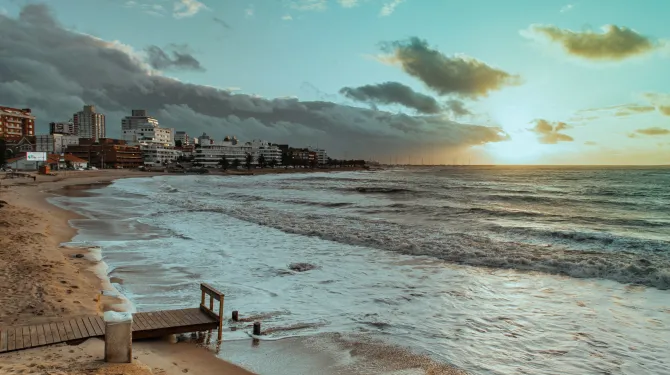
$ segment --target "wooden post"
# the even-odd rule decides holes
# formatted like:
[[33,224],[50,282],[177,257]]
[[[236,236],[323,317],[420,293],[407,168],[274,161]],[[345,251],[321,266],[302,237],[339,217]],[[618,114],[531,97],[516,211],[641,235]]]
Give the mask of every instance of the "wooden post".
[[210,311],[214,312],[214,299],[210,294],[209,307]]
[[201,306],[205,306],[205,291],[203,290],[201,290]]
[[239,321],[239,312],[237,311],[233,311],[232,314],[232,320],[235,321]]
[[260,336],[261,334],[261,323],[259,322],[254,322],[253,327],[253,335],[256,336]]
[[225,296],[221,295],[219,301],[219,320],[218,337],[218,341],[221,341],[222,339],[223,317],[224,311],[224,297]]

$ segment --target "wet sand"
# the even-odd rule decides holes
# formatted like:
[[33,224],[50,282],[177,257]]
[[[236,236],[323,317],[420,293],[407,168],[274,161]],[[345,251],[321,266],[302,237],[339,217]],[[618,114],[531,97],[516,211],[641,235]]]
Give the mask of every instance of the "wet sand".
[[[61,243],[68,242],[77,232],[68,225],[69,220],[80,218],[77,214],[51,205],[46,200],[56,189],[62,189],[64,195],[86,193],[74,185],[80,185],[88,189],[121,178],[152,176],[156,174],[122,170],[71,172],[57,176],[38,176],[36,181],[24,178],[0,180],[0,270],[0,327],[50,321],[85,314],[97,314],[120,302],[114,298],[99,298],[101,290],[110,288],[108,281],[100,278],[95,272],[96,262],[89,249],[61,247]],[[0,354],[0,374],[181,374],[185,373],[202,374],[222,373],[231,374],[252,374],[247,371],[217,358],[212,352],[188,343],[173,345],[162,342],[140,342],[133,345],[135,360],[133,364],[117,365],[103,363],[104,343],[97,339],[91,339],[79,345],[73,346],[62,344],[4,354]]]

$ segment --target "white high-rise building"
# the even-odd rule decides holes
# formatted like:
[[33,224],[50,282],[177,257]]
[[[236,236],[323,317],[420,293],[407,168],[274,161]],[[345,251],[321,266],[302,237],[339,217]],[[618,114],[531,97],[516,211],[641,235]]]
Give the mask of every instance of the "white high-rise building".
[[122,119],[122,126],[123,138],[129,145],[152,144],[159,144],[165,147],[170,147],[174,146],[174,129],[170,128],[161,128],[157,119],[148,116],[146,110],[132,110],[131,116],[127,116]]
[[149,127],[147,128],[138,128],[123,130],[123,139],[130,145],[136,146],[142,144],[159,144],[166,147],[174,146],[173,133],[171,128]]
[[127,130],[139,128],[159,127],[159,123],[157,119],[147,115],[147,110],[132,110],[131,116],[127,116],[122,119],[122,130]]
[[73,115],[73,122],[74,128],[78,130],[79,137],[93,139],[97,141],[101,138],[106,138],[105,115],[97,112],[95,106],[91,105],[85,105],[82,111],[78,112]]
[[[225,137],[224,141],[218,142],[213,142],[205,133],[203,136],[199,137],[199,147],[194,150],[194,162],[209,167],[215,167],[219,165],[224,155],[229,163],[231,163],[235,160],[239,160],[242,166],[244,165],[247,153],[252,153],[252,146],[248,143],[239,145],[236,138]],[[257,158],[254,158],[254,165],[257,161]]]

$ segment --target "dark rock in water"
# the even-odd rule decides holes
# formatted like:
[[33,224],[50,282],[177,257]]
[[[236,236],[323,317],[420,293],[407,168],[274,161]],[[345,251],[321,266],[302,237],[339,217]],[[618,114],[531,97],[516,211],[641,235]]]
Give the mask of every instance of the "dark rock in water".
[[312,264],[306,263],[292,263],[287,267],[292,270],[298,272],[303,272],[315,269],[317,266]]

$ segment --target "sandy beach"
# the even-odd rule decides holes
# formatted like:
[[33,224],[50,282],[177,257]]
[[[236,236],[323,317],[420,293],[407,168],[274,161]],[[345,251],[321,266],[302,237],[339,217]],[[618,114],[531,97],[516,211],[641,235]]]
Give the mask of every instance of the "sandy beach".
[[[0,197],[0,267],[3,271],[0,275],[0,327],[55,320],[60,318],[99,313],[115,301],[109,298],[99,301],[100,291],[106,288],[105,282],[94,273],[96,262],[87,257],[87,249],[63,247],[59,244],[69,241],[76,233],[68,224],[68,220],[77,218],[76,214],[51,205],[46,200],[52,191],[69,186],[103,183],[119,178],[152,176],[156,174],[124,170],[65,172],[57,176],[38,176],[36,181],[24,178],[1,180]],[[181,374],[185,373],[198,374],[224,373],[229,374],[252,374],[247,371],[217,358],[209,351],[190,343],[171,344],[159,341],[134,343],[134,364],[108,365],[103,361],[104,345],[103,340],[91,339],[79,345],[73,346],[61,344],[0,355],[0,374]]]

